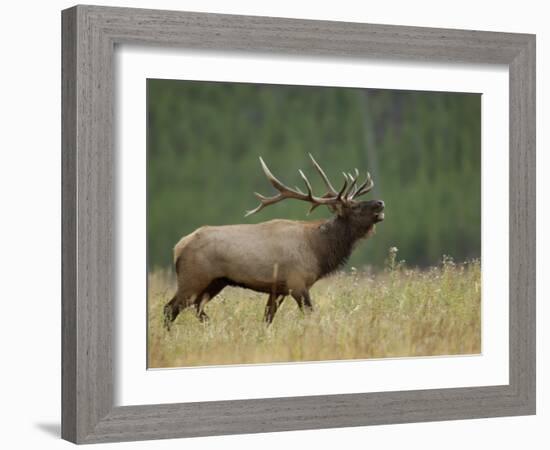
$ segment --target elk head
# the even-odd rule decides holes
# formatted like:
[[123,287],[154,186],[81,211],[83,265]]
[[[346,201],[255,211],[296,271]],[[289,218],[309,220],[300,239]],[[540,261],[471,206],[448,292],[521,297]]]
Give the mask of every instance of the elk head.
[[246,212],[245,217],[258,212],[265,207],[289,198],[305,201],[311,203],[308,214],[321,205],[327,206],[332,213],[358,230],[370,230],[375,223],[384,220],[384,202],[380,200],[360,201],[356,199],[369,192],[375,185],[368,171],[364,183],[358,184],[359,172],[356,168],[353,174],[343,172],[344,180],[343,186],[339,190],[335,189],[326,174],[310,153],[309,156],[311,161],[325,184],[327,191],[323,196],[318,197],[313,194],[311,184],[303,172],[299,169],[299,173],[305,184],[306,193],[298,188],[292,189],[285,185],[273,175],[261,157],[259,158],[263,171],[270,182],[279,193],[271,198],[255,192],[260,201],[260,205],[254,209]]

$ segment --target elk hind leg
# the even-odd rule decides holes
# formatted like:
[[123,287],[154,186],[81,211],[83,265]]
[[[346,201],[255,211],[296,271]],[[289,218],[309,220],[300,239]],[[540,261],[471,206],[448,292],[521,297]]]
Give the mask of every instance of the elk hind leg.
[[181,311],[195,304],[196,301],[202,292],[208,284],[200,284],[196,283],[192,285],[183,287],[178,285],[178,290],[175,295],[164,307],[164,326],[169,332],[171,324],[172,324]]
[[170,301],[166,303],[163,310],[164,318],[164,326],[169,332],[171,324],[175,319],[179,313],[180,309],[177,300],[177,293]]
[[195,306],[196,311],[196,315],[200,322],[207,322],[209,319],[208,315],[204,312],[204,307],[209,300],[210,300],[210,295],[209,297],[208,293],[202,293],[197,299],[194,304]]
[[219,278],[212,281],[208,286],[197,298],[194,303],[196,311],[197,318],[202,322],[208,321],[209,319],[208,315],[205,313],[204,309],[205,305],[224,289],[228,284],[223,278]]
[[195,295],[189,295],[185,296],[177,292],[170,301],[166,303],[163,310],[164,318],[164,327],[169,331],[172,323],[173,323],[181,311],[193,304],[194,299]]

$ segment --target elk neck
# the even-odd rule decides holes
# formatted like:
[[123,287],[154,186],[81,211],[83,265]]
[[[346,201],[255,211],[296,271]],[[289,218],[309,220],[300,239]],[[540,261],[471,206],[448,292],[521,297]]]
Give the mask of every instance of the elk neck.
[[374,225],[370,225],[368,228],[356,227],[347,217],[334,216],[319,225],[314,231],[312,238],[313,249],[317,257],[320,272],[319,278],[323,277],[333,272],[345,264],[349,258],[356,243],[362,238],[368,236]]

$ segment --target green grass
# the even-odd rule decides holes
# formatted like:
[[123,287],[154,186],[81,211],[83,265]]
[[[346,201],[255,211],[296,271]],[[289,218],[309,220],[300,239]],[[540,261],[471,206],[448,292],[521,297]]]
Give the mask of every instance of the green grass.
[[267,295],[237,288],[226,288],[205,307],[211,321],[201,324],[195,316],[192,308],[180,313],[169,333],[163,327],[163,307],[175,290],[175,280],[170,271],[158,270],[150,273],[148,283],[148,366],[154,368],[211,365],[378,358],[470,354],[481,353],[481,277],[479,260],[457,265],[450,258],[444,258],[441,265],[423,270],[409,269],[397,263],[391,248],[387,270],[376,273],[352,270],[338,273],[315,284],[310,292],[316,311],[305,315],[300,312],[292,298],[287,297],[278,312],[272,325],[268,328],[262,321]]

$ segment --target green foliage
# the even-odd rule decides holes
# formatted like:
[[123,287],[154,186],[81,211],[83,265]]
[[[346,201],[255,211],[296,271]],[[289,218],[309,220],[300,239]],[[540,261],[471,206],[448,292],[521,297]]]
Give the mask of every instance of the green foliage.
[[[472,94],[421,92],[162,80],[147,80],[148,110],[147,211],[149,267],[170,266],[173,247],[180,237],[205,224],[253,223],[274,218],[306,219],[307,204],[291,200],[272,206],[249,218],[243,218],[244,212],[258,204],[252,192],[274,193],[259,167],[258,156],[262,156],[276,176],[291,186],[302,185],[297,170],[301,167],[308,175],[316,192],[323,193],[323,186],[311,167],[307,154],[311,151],[336,185],[343,181],[341,173],[357,167],[363,175],[369,170],[375,180],[375,189],[366,197],[383,199],[386,204],[386,220],[377,226],[377,234],[357,248],[349,263],[358,266],[366,264],[383,267],[388,247],[395,246],[409,265],[432,266],[442,254],[453,255],[457,261],[480,256],[481,212],[480,206],[481,108],[480,95]],[[329,211],[319,207],[309,218],[329,217]]]
[[271,326],[267,327],[262,320],[267,295],[237,288],[226,288],[205,307],[210,319],[207,323],[200,323],[191,308],[181,312],[168,333],[163,326],[163,307],[175,287],[173,273],[168,270],[158,270],[149,274],[148,287],[148,367],[180,367],[184,366],[378,358],[470,354],[479,354],[481,349],[481,274],[479,261],[457,264],[447,257],[437,266],[427,270],[409,269],[401,263],[395,264],[396,252],[391,252],[388,268],[375,274],[352,269],[349,273],[342,272],[315,284],[311,292],[315,309],[313,313],[305,315],[300,312],[291,297],[285,299]]

